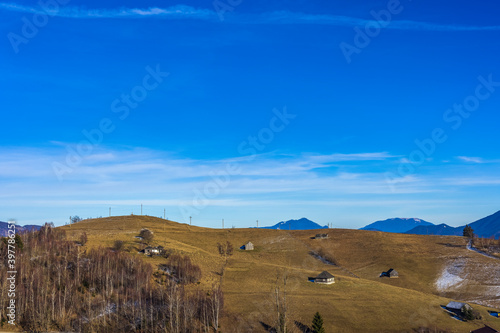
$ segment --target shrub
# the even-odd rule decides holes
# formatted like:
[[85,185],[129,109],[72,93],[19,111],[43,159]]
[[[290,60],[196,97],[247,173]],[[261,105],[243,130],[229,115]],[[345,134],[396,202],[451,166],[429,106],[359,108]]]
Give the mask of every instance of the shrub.
[[120,240],[115,240],[113,248],[115,251],[119,251],[123,249],[124,243],[124,241]]
[[153,232],[148,229],[142,229],[140,232],[139,236],[148,244],[150,244],[152,241],[154,237]]
[[83,232],[80,236],[79,240],[81,245],[83,246],[87,243],[88,239],[86,232]]
[[218,250],[220,255],[223,256],[231,256],[233,253],[234,249],[232,244],[228,241],[224,244],[218,243]]

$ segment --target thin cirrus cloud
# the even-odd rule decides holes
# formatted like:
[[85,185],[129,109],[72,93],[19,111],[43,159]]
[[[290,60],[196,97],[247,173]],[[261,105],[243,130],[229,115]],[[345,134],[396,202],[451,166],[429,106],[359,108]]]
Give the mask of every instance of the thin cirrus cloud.
[[165,8],[151,7],[146,9],[132,8],[104,9],[89,9],[78,7],[63,7],[56,9],[49,9],[44,11],[41,7],[26,6],[14,3],[0,3],[0,8],[9,11],[25,13],[46,13],[51,16],[67,18],[82,19],[117,18],[134,18],[149,17],[180,18],[207,19],[214,18],[216,14],[213,11],[205,9],[198,9],[190,6],[180,5]]
[[[134,188],[134,193],[163,193],[173,191],[177,193],[191,193],[193,188],[202,188],[213,176],[225,171],[229,164],[238,166],[238,172],[231,176],[231,185],[226,188],[224,192],[229,195],[289,192],[303,193],[308,191],[319,192],[335,190],[341,193],[387,193],[388,187],[383,173],[372,170],[372,163],[390,165],[400,157],[384,152],[322,155],[314,154],[282,157],[276,154],[257,155],[252,161],[245,157],[216,160],[197,160],[178,157],[161,152],[142,149],[122,150],[98,150],[95,155],[88,156],[59,182],[52,168],[54,162],[65,163],[65,152],[41,149],[36,150],[19,148],[15,150],[1,151],[3,159],[0,163],[0,180],[12,190],[22,190],[18,193],[45,194],[60,191],[60,196],[72,192],[79,195],[95,195],[95,186],[99,188],[98,192],[112,197],[122,195],[126,188]],[[429,175],[415,175],[398,184],[398,193],[416,193],[436,191],[436,179],[429,179]],[[318,173],[317,169],[332,168],[331,163],[335,163],[334,167],[327,172]],[[52,182],[54,186],[47,187]]]
[[461,156],[457,156],[458,159],[464,162],[470,163],[474,163],[481,164],[486,162],[481,158],[477,157],[475,157]]
[[[51,16],[67,18],[81,19],[126,18],[130,19],[147,18],[180,19],[192,19],[208,21],[218,21],[218,13],[214,10],[203,8],[197,8],[181,4],[165,8],[156,7],[142,8],[127,8],[123,7],[115,9],[92,9],[70,6],[46,10],[40,7],[27,6],[9,2],[0,2],[0,9],[7,11],[37,14],[46,13]],[[340,15],[318,14],[284,11],[275,11],[255,15],[243,14],[232,14],[225,22],[248,24],[308,24],[347,27],[363,26],[369,24],[379,25],[379,21]],[[384,25],[386,29],[403,30],[434,31],[500,31],[500,26],[471,26],[443,24],[406,20],[393,20]]]

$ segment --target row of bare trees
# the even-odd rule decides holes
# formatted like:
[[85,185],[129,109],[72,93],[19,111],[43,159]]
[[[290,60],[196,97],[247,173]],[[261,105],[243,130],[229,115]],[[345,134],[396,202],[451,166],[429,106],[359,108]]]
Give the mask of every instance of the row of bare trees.
[[490,254],[493,255],[499,256],[500,252],[500,239],[495,239],[494,236],[490,237],[491,238],[477,237],[477,236],[472,239],[472,245],[476,248],[482,251]]
[[[26,233],[21,236],[24,246],[23,250],[18,249],[16,259],[17,280],[16,291],[17,322],[24,330],[31,331],[121,332],[207,332],[217,330],[223,305],[223,296],[220,287],[216,285],[209,291],[198,288],[185,289],[184,285],[171,279],[156,281],[153,277],[153,267],[137,257],[107,249],[91,249],[85,252],[73,242],[66,240],[64,231],[46,225],[37,232]],[[8,302],[6,272],[6,245],[0,241],[0,254],[2,258],[0,265],[0,315],[2,323],[7,319],[5,311]],[[180,264],[187,262],[184,257]]]
[[176,281],[182,284],[196,283],[200,280],[201,276],[201,271],[200,267],[192,263],[189,256],[183,256],[179,254],[173,254],[168,257],[167,264],[164,265],[165,268]]

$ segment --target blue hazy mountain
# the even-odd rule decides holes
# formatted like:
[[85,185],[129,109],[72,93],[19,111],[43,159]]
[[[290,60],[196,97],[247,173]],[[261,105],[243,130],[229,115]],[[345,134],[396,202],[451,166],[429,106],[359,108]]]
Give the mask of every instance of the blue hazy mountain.
[[283,221],[276,224],[272,226],[264,227],[261,228],[263,229],[269,229],[292,230],[305,230],[320,229],[329,228],[326,226],[322,226],[306,218],[300,218],[302,219],[295,220]]
[[437,225],[423,226],[418,226],[404,233],[410,234],[427,235],[462,235],[463,228],[459,230],[458,229],[460,228],[456,228],[445,224],[441,224]]
[[[26,225],[24,226],[16,225],[16,233],[20,233],[28,231],[29,231],[33,230],[31,229],[38,230],[42,227],[38,225]],[[0,220],[0,236],[2,237],[6,237],[8,234],[8,223],[6,222],[1,222]]]
[[[484,237],[488,238],[494,236],[496,239],[500,234],[500,211],[497,212],[467,225],[471,226],[477,236]],[[457,227],[451,227],[444,224],[439,225],[424,227],[420,226],[405,232],[411,234],[439,235],[451,235],[462,236],[465,225]]]
[[368,230],[388,232],[397,233],[404,233],[416,227],[421,226],[434,226],[434,224],[417,218],[392,218],[381,221],[377,221],[359,229],[362,230]]

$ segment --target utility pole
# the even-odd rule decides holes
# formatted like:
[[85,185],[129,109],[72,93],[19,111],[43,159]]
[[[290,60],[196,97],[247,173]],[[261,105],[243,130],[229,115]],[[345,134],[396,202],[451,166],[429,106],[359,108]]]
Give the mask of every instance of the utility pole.
[[69,218],[69,224],[71,227],[71,221],[72,223],[71,219],[71,215]]
[[222,229],[224,229],[224,219],[222,219]]
[[164,218],[165,220],[166,213],[166,209],[164,209]]
[[257,229],[258,227],[258,220],[256,221],[257,225]]
[[143,206],[141,203],[141,215],[143,215]]
[[111,207],[109,207],[109,218],[111,215]]
[[191,224],[192,217],[190,215],[189,219],[190,217],[190,226]]

